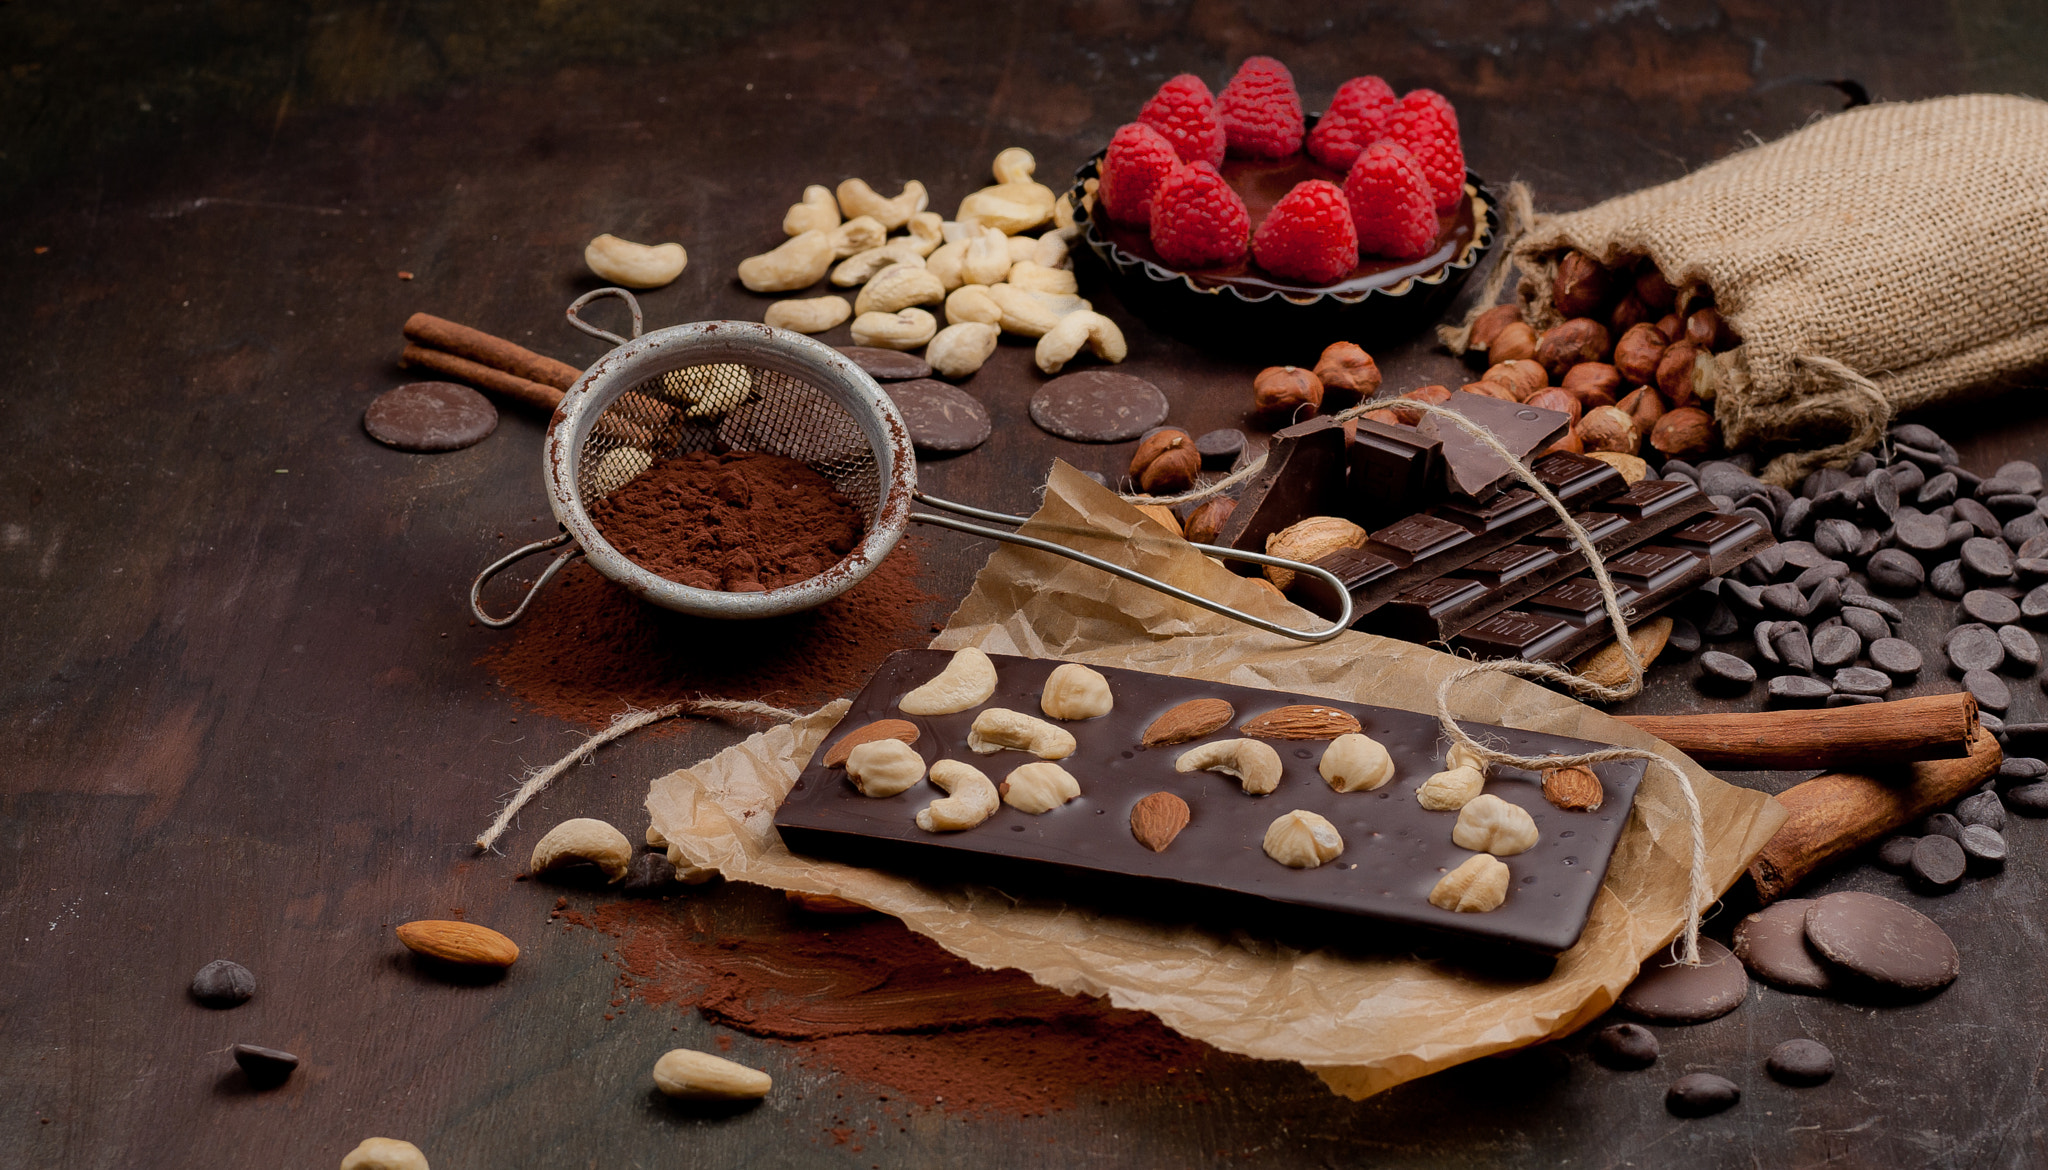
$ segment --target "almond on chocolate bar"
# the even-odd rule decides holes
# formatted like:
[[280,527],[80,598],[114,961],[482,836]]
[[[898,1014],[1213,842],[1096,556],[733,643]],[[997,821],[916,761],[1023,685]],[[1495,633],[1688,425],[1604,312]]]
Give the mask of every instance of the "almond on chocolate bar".
[[1223,727],[1234,717],[1235,709],[1229,702],[1220,699],[1204,698],[1181,703],[1159,717],[1143,732],[1142,743],[1147,747],[1168,746],[1203,737]]
[[1247,721],[1240,729],[1244,735],[1259,738],[1300,740],[1333,739],[1340,735],[1359,732],[1361,728],[1359,721],[1349,714],[1332,708],[1316,705],[1293,705],[1274,709]]

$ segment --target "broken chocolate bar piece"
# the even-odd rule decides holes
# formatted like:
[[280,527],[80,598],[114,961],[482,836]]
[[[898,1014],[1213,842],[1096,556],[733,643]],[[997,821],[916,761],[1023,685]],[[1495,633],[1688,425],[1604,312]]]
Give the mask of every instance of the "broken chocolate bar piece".
[[1238,506],[1218,534],[1215,544],[1263,554],[1267,537],[1313,515],[1346,515],[1344,484],[1345,433],[1343,424],[1325,416],[1275,432],[1262,470],[1247,486]]
[[1422,435],[1418,428],[1359,419],[1349,451],[1349,495],[1352,501],[1350,516],[1369,528],[1383,525],[1430,504],[1438,488],[1440,442]]
[[[1526,605],[1497,612],[1465,628],[1451,639],[1453,646],[1483,658],[1512,657],[1565,663],[1613,638],[1612,625],[1600,600],[1598,587],[1589,572],[1535,596]],[[1622,605],[1634,609],[1633,621],[1640,622],[1697,587],[1714,574],[1710,552],[1703,549],[1647,544],[1605,560]]]
[[[1562,438],[1572,419],[1567,414],[1462,391],[1453,393],[1444,406],[1485,427],[1516,459],[1524,459]],[[1477,499],[1490,493],[1512,474],[1510,466],[1464,427],[1433,415],[1425,415],[1416,429],[1425,438],[1439,440],[1447,491]]]

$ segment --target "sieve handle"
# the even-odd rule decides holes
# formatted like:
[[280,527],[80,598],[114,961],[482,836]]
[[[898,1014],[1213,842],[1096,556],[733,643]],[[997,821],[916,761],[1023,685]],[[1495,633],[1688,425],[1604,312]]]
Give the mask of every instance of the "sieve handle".
[[470,594],[470,606],[473,614],[480,623],[492,628],[506,628],[519,620],[542,588],[574,557],[582,554],[581,547],[572,547],[560,554],[539,576],[516,608],[507,616],[499,619],[490,615],[482,607],[481,591],[490,580],[510,565],[535,553],[558,547],[572,540],[572,535],[565,531],[543,540],[531,543],[500,558],[486,567],[473,582]]
[[[1308,631],[1294,629],[1222,604],[1112,562],[1045,540],[931,513],[912,513],[908,519],[1042,551],[1082,563],[1265,631],[1309,643],[1321,643],[1333,639],[1350,627],[1354,609],[1349,591],[1332,572],[1302,562],[1225,547],[1190,542],[1191,546],[1205,553],[1222,558],[1284,568],[1322,578],[1329,583],[1341,601],[1339,615],[1328,628]],[[912,497],[921,503],[969,517],[1014,526],[1026,524],[1025,518],[973,507],[916,492]]]
[[580,315],[581,310],[595,300],[608,297],[616,297],[624,300],[630,310],[632,321],[632,338],[637,339],[642,335],[644,322],[641,306],[631,292],[619,287],[606,287],[584,294],[571,303],[565,311],[568,321],[577,329],[593,337],[620,345],[627,345],[628,339],[584,320]]

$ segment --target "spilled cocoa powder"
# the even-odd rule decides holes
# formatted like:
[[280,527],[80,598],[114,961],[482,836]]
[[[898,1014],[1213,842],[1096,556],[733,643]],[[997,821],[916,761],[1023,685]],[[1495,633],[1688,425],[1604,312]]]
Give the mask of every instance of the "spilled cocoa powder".
[[1080,1095],[1117,1096],[1195,1074],[1216,1054],[1207,1046],[1174,1033],[1147,1014],[1116,1009],[1103,1001],[1059,994],[1019,972],[981,970],[887,917],[850,919],[816,931],[783,930],[770,937],[725,933],[702,901],[631,901],[600,905],[586,914],[562,913],[560,922],[593,927],[615,941],[607,954],[619,965],[618,998],[656,1007],[696,1008],[705,1019],[752,1035],[794,1044],[806,1065],[823,1065],[923,1106],[953,1113],[1033,1116],[1070,1106]]
[[762,452],[694,452],[659,460],[591,508],[591,518],[606,540],[632,561],[661,576],[695,588],[731,592],[757,592],[798,583],[831,568],[858,544],[866,529],[862,513],[821,474],[798,460]]

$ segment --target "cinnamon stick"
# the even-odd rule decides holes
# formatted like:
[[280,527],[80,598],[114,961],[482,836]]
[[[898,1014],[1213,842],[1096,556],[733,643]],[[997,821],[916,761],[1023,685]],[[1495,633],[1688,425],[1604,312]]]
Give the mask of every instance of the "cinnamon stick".
[[502,371],[450,353],[409,343],[401,355],[401,364],[429,369],[550,412],[556,409],[564,396],[562,390]]
[[1907,761],[1962,758],[1970,754],[1969,741],[1978,724],[1976,700],[1967,691],[1839,708],[1657,716],[1628,714],[1620,719],[1673,745],[1707,767],[1746,769],[1888,768]]
[[1979,727],[1973,731],[1966,758],[1921,761],[1910,764],[1904,773],[1892,772],[1889,780],[1862,773],[1829,773],[1792,787],[1775,798],[1792,814],[1752,862],[1748,871],[1760,902],[1768,904],[1819,869],[1926,814],[1955,801],[1993,775],[2004,756],[1994,736]]
[[505,373],[561,391],[567,391],[583,373],[577,368],[476,329],[421,312],[415,312],[405,323],[403,330],[405,338],[424,347],[440,350]]

